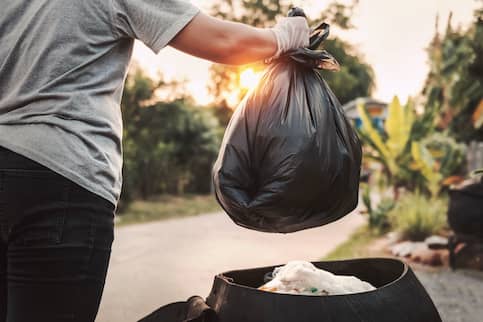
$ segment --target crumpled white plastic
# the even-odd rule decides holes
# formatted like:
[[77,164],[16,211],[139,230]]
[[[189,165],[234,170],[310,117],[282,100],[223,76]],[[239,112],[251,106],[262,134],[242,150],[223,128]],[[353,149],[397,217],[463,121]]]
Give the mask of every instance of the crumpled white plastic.
[[261,290],[279,293],[305,295],[312,295],[316,296],[349,294],[375,290],[374,286],[353,276],[347,276],[335,275],[327,271],[316,268],[312,263],[304,261],[291,261],[284,266],[275,268],[273,273],[274,279],[259,288]]

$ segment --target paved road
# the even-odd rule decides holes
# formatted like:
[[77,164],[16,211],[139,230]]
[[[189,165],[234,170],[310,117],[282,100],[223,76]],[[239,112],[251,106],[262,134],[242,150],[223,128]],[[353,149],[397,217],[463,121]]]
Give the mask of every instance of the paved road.
[[286,235],[261,233],[247,230],[234,225],[224,214],[219,213],[195,217],[124,227],[117,229],[109,273],[99,314],[96,322],[133,322],[161,306],[176,301],[185,300],[192,295],[208,296],[214,275],[227,270],[267,265],[281,264],[293,259],[318,260],[346,239],[358,227],[364,223],[364,217],[354,213],[332,224],[323,227]]
[[444,269],[439,271],[434,272],[416,271],[418,277],[427,290],[439,311],[443,322],[473,322],[482,321],[483,313],[483,272],[458,270],[454,272],[448,269]]

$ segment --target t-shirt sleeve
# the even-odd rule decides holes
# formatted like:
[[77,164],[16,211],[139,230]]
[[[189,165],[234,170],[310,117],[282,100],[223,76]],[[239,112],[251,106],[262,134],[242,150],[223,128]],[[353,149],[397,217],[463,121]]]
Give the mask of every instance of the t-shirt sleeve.
[[140,40],[157,53],[169,43],[193,18],[200,10],[188,1],[182,0],[112,0],[112,14],[113,32],[118,37],[129,37]]

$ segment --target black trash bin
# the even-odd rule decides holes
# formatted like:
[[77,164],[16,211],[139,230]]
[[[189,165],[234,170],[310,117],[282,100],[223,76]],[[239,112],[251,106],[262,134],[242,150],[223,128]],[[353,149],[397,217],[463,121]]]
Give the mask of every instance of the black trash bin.
[[483,241],[483,180],[482,182],[471,184],[466,186],[461,189],[451,189],[449,193],[449,206],[447,214],[449,224],[456,234],[473,236]]
[[191,298],[189,302],[177,303],[179,315],[173,319],[161,314],[166,308],[162,308],[150,316],[156,319],[142,320],[142,322],[183,322],[187,321],[206,322],[359,322],[442,322],[439,314],[428,294],[408,265],[396,259],[373,258],[312,263],[317,267],[339,275],[353,275],[374,285],[376,290],[366,292],[343,295],[325,296],[313,296],[281,294],[262,291],[257,289],[264,283],[265,274],[272,272],[275,266],[225,272],[216,276],[211,292],[205,303],[199,297]]

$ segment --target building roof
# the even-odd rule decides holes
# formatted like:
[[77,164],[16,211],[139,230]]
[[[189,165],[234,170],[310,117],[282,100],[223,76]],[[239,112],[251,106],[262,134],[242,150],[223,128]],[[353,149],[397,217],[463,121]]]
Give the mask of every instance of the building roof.
[[361,97],[363,98],[358,98],[351,101],[342,106],[343,109],[345,114],[348,118],[353,119],[358,118],[359,116],[357,109],[357,105],[359,104],[363,104],[367,107],[368,106],[378,106],[383,107],[385,111],[381,117],[385,118],[387,114],[387,110],[386,109],[388,104],[382,101],[367,97]]

